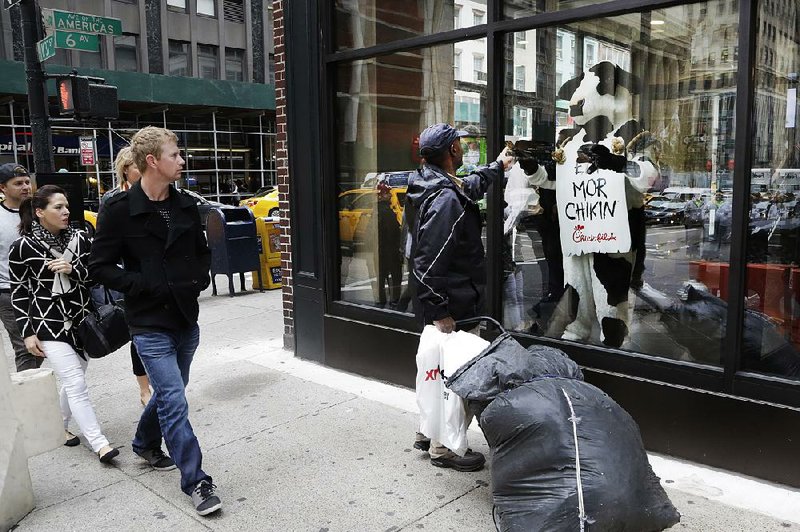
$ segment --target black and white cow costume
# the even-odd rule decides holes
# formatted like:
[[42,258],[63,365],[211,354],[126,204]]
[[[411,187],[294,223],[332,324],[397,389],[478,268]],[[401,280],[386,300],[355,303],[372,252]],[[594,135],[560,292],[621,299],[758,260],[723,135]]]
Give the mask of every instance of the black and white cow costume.
[[638,93],[638,80],[634,75],[609,62],[600,62],[576,78],[569,80],[559,89],[558,98],[570,101],[570,115],[576,127],[560,131],[554,158],[558,162],[554,181],[541,166],[528,178],[529,184],[551,189],[556,189],[556,180],[567,171],[575,174],[600,168],[615,171],[625,182],[625,193],[632,244],[628,251],[617,253],[587,253],[563,256],[565,285],[574,289],[578,297],[576,318],[565,329],[562,339],[587,341],[595,326],[599,326],[601,340],[605,345],[619,347],[627,336],[629,319],[628,292],[634,277],[634,286],[641,282],[645,235],[643,205],[644,194],[660,176],[656,166],[647,156],[630,157],[625,155],[625,146],[642,132],[643,128],[632,116],[632,95]]

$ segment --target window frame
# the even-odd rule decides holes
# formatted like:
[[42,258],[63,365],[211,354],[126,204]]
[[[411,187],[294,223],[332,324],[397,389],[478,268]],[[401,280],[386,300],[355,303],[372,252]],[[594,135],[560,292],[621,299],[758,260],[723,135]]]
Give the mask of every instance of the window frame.
[[[515,19],[503,19],[504,1],[488,0],[484,25],[419,36],[359,49],[337,50],[331,17],[323,17],[323,49],[322,54],[324,101],[328,110],[323,116],[326,146],[335,146],[335,75],[337,66],[341,63],[469,40],[487,38],[487,131],[496,132],[487,137],[488,153],[498,152],[502,142],[503,98],[505,86],[504,54],[508,46],[514,47],[513,33],[541,28],[558,28],[572,23],[679,6],[697,6],[701,17],[708,14],[707,8],[714,8],[714,2],[663,0],[616,0],[563,10],[535,14]],[[744,319],[744,297],[730,297],[728,302],[727,331],[722,347],[723,359],[719,368],[595,346],[581,345],[556,339],[514,334],[525,343],[535,342],[565,348],[577,362],[600,372],[701,389],[711,392],[800,408],[800,382],[788,379],[743,371],[740,357]],[[754,97],[758,9],[756,0],[740,0],[738,17],[738,34],[731,57],[738,65],[736,76],[735,139],[746,139],[754,131],[752,112]],[[417,329],[414,318],[408,315],[340,300],[337,230],[324,231],[326,277],[325,304],[326,314],[407,330]],[[734,157],[736,162],[733,179],[733,216],[728,294],[745,294],[747,212],[746,201],[749,195],[751,157],[748,142],[736,142]],[[502,188],[496,182],[490,194],[487,221],[487,314],[500,317],[502,290],[499,245],[502,233]],[[324,148],[322,165],[323,197],[336,197],[336,156],[332,148]],[[335,202],[324,202],[324,225],[330,228],[339,227]],[[327,2],[325,9],[333,13],[333,2]]]

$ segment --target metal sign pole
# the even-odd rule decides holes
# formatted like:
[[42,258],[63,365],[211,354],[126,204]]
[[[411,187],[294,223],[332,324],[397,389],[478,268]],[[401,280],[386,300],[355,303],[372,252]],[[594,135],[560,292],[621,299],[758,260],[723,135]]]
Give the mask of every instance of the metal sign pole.
[[48,97],[46,87],[46,79],[37,52],[36,44],[40,37],[40,26],[38,14],[39,10],[36,0],[21,0],[20,5],[28,95],[32,136],[32,147],[35,171],[45,173],[52,173],[54,168],[53,150],[48,109]]

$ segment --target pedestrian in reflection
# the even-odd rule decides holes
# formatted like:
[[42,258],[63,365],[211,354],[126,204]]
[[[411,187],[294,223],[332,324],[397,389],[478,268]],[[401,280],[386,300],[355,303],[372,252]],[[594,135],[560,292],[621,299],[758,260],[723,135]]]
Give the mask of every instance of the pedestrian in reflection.
[[[101,197],[100,204],[101,210],[107,200],[121,192],[126,191],[141,178],[141,174],[134,163],[130,147],[128,146],[119,151],[115,160],[115,169],[119,185],[108,191]],[[143,407],[149,402],[152,396],[149,379],[136,349],[135,344],[131,341],[130,348],[132,370],[140,390],[140,401]]]
[[372,229],[377,237],[377,267],[378,305],[382,307],[386,306],[388,297],[389,308],[395,309],[400,298],[402,282],[402,256],[400,252],[400,225],[391,204],[392,197],[391,188],[385,181],[380,181],[376,188],[377,201],[376,210],[372,219],[373,225]]
[[[463,164],[463,150],[460,139],[470,134],[465,131],[458,131],[448,124],[439,123],[428,127],[421,133],[419,141],[420,156],[424,158],[423,167],[409,181],[406,205],[406,214],[412,240],[411,249],[412,275],[416,293],[414,302],[415,312],[423,324],[433,323],[441,332],[450,333],[456,329],[456,320],[480,316],[484,311],[484,291],[486,283],[485,255],[482,240],[482,221],[477,201],[482,198],[493,181],[503,179],[504,173],[515,161],[506,149],[489,166],[479,167],[463,178],[456,177],[456,170]],[[463,458],[418,432],[414,447],[429,452],[432,465],[463,471],[474,471],[483,467],[485,460],[483,454],[469,450]]]
[[[125,294],[126,316],[134,343],[156,392],[142,413],[132,445],[133,451],[156,469],[165,470],[178,467],[181,473],[181,490],[191,497],[197,513],[204,516],[219,510],[222,506],[211,477],[202,470],[202,452],[189,420],[185,389],[189,382],[190,366],[199,343],[198,295],[209,284],[210,253],[202,228],[195,197],[174,187],[174,182],[180,178],[184,163],[177,145],[177,137],[171,130],[149,126],[137,132],[131,141],[133,159],[143,177],[126,192],[112,197],[101,210],[90,262],[93,277],[106,286]],[[173,459],[162,451],[162,434]]]

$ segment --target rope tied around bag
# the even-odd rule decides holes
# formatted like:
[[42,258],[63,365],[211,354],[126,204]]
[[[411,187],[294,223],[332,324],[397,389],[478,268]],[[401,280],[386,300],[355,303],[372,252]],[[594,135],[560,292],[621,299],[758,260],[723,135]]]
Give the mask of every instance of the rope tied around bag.
[[571,414],[568,420],[572,423],[575,446],[576,483],[578,497],[579,523],[581,532],[585,532],[585,524],[588,520],[585,511],[582,482],[581,477],[580,456],[577,432],[577,423],[581,420],[576,415],[570,398],[564,388],[561,388],[562,392],[566,398]]

